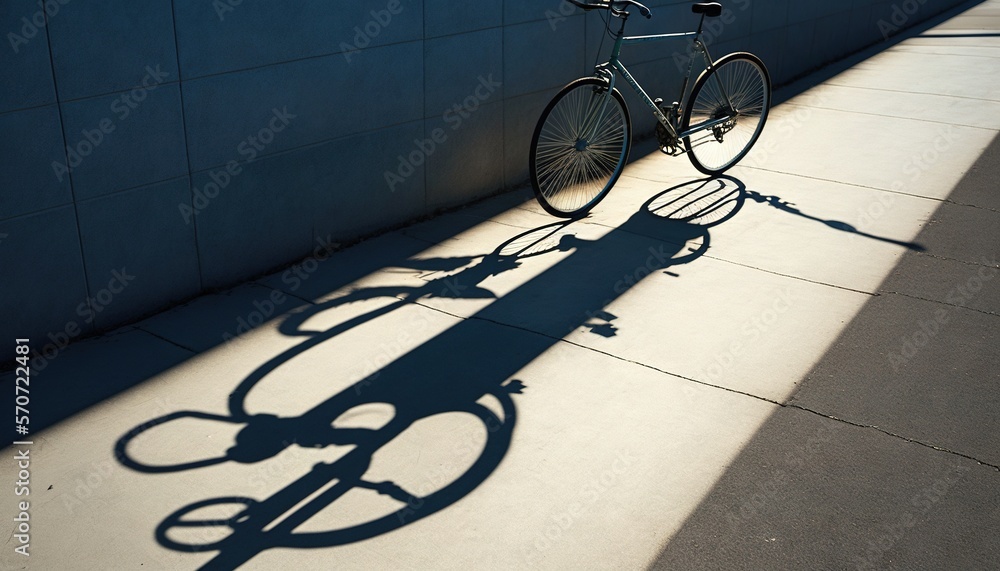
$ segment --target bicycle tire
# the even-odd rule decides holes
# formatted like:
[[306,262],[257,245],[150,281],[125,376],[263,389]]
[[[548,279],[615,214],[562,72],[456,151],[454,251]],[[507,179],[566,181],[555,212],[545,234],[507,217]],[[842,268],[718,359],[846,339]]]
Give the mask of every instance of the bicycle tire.
[[740,113],[732,128],[724,132],[715,128],[684,137],[683,142],[689,158],[696,169],[705,174],[713,176],[721,174],[742,160],[757,141],[765,125],[771,104],[771,81],[766,66],[757,56],[746,52],[735,52],[718,59],[712,67],[701,74],[693,87],[681,124],[681,132],[689,130],[693,116],[699,122],[716,118],[728,107],[717,87],[718,83],[708,84],[709,80],[715,77],[726,87],[734,106]]
[[[631,121],[625,101],[618,89],[612,89],[611,98],[606,98],[607,82],[596,77],[578,79],[566,85],[548,104],[541,115],[534,131],[530,148],[529,167],[532,186],[536,198],[545,211],[557,217],[576,218],[583,216],[604,198],[617,181],[628,159],[631,143]],[[585,131],[593,126],[597,131],[588,142]],[[592,125],[596,114],[596,125]],[[605,102],[612,103],[607,108]]]

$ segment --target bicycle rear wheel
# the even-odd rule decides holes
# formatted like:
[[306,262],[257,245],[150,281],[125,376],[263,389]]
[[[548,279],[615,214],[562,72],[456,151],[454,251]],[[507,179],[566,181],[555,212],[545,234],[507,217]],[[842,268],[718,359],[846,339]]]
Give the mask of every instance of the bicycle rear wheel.
[[618,179],[627,161],[631,142],[631,123],[626,105],[621,93],[614,89],[608,98],[607,83],[596,78],[582,78],[570,83],[557,94],[544,110],[534,131],[530,149],[529,167],[532,185],[536,198],[546,211],[555,216],[570,218],[582,216],[602,200]]
[[739,162],[749,151],[759,137],[766,121],[771,103],[771,81],[766,68],[760,59],[750,53],[732,53],[718,60],[712,69],[704,71],[695,84],[680,127],[682,132],[705,122],[732,116],[732,119],[684,138],[683,142],[693,165],[701,172],[710,175],[720,174]]

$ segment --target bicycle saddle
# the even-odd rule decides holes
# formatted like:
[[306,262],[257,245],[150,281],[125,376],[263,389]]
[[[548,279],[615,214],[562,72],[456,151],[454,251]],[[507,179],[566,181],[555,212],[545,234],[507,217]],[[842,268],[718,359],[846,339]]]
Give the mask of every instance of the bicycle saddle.
[[699,3],[695,3],[692,7],[692,11],[696,14],[704,14],[708,17],[716,17],[721,15],[723,7],[719,2],[701,2]]

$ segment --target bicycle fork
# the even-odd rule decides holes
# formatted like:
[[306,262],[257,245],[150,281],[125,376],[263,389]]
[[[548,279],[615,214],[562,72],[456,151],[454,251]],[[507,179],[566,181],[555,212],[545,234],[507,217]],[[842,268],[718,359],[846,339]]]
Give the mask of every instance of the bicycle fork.
[[592,140],[596,131],[606,118],[607,108],[613,93],[616,78],[614,72],[607,69],[608,64],[603,64],[595,67],[595,75],[604,79],[608,82],[604,95],[596,109],[584,120],[584,127],[578,137],[581,143],[589,144]]

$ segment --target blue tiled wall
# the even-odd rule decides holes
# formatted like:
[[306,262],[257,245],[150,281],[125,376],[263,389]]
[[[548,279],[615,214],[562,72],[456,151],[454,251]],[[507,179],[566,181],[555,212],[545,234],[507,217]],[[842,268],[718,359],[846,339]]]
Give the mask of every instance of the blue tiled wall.
[[[213,288],[225,287],[309,255],[318,240],[343,241],[518,185],[526,180],[528,142],[540,110],[561,84],[589,72],[599,52],[604,24],[597,14],[585,14],[557,0],[357,0],[353,2],[252,0],[48,0],[44,14],[37,0],[0,1],[0,81],[0,305],[0,338],[73,338],[117,326]],[[762,56],[778,84],[883,38],[877,22],[893,15],[892,0],[727,0],[727,15],[710,28],[714,54],[747,48]],[[672,99],[685,45],[648,44],[625,54],[631,70],[653,94]],[[632,17],[629,30],[637,34],[690,29],[697,23],[686,0],[652,0],[653,21]],[[960,1],[926,0],[907,25],[926,19]],[[650,131],[653,120],[628,93],[636,131]]]

